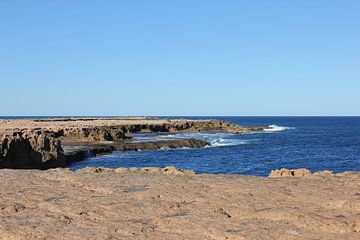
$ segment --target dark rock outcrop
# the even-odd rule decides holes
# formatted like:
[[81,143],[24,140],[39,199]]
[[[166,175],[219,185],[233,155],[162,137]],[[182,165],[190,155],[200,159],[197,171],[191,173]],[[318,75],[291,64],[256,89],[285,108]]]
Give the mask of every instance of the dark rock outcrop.
[[138,142],[120,141],[109,143],[89,143],[85,142],[81,143],[77,142],[64,142],[63,144],[67,163],[69,164],[73,162],[80,161],[86,158],[106,154],[110,154],[114,151],[134,151],[157,150],[164,149],[187,148],[201,148],[206,146],[210,146],[210,143],[206,141],[194,139],[174,139],[170,140],[166,140],[150,142]]
[[206,141],[195,139],[175,139],[173,140],[166,140],[151,142],[121,142],[114,144],[114,147],[115,151],[127,151],[156,150],[165,149],[186,148],[202,148],[206,146],[210,146],[210,143]]
[[35,130],[31,131],[20,131],[9,134],[0,134],[0,168],[20,168],[24,169],[31,168],[45,169],[53,167],[60,167],[65,166],[65,159],[60,141],[57,137],[56,133],[42,130]]

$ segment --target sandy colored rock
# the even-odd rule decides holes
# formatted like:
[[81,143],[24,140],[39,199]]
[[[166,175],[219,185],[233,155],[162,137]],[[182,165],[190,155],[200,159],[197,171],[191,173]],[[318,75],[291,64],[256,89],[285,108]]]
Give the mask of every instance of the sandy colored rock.
[[0,132],[27,129],[44,129],[61,133],[65,139],[75,141],[93,141],[114,140],[123,139],[127,133],[148,132],[188,132],[211,131],[220,131],[238,133],[253,131],[260,131],[269,127],[255,126],[241,126],[227,121],[206,119],[202,120],[176,119],[154,118],[60,118],[58,119],[0,119]]
[[328,170],[325,170],[321,171],[313,173],[315,175],[332,175],[335,173],[332,171]]
[[[157,168],[137,169],[90,169],[73,172],[67,169],[53,169],[45,171],[33,170],[0,170],[0,239],[178,239],[322,239],[360,239],[360,174],[352,172],[341,174],[308,175],[304,177],[269,178],[237,175],[199,175],[193,174],[169,175]],[[175,168],[168,168],[170,172],[179,170]]]
[[135,168],[136,167],[130,168],[103,168],[101,167],[97,168],[91,167],[87,167],[80,169],[75,172],[80,173],[95,173],[108,172],[123,173],[128,172],[132,172],[137,173],[135,172],[146,173],[153,173],[169,175],[184,175],[195,174],[195,172],[191,170],[180,169],[172,166],[166,166],[168,167],[160,168],[155,167]]
[[272,170],[269,176],[270,178],[287,177],[304,177],[312,175],[323,176],[331,175],[342,176],[355,175],[359,173],[351,171],[347,171],[340,173],[335,173],[332,171],[328,170],[324,170],[312,173],[310,170],[304,168],[300,169],[288,169],[284,168],[279,170],[278,169],[274,170]]
[[307,169],[294,169],[296,170],[291,169],[287,169],[283,168],[284,169],[276,170],[272,170],[269,176],[269,177],[273,178],[282,177],[287,177],[291,176],[296,177],[300,177],[307,176],[313,174]]

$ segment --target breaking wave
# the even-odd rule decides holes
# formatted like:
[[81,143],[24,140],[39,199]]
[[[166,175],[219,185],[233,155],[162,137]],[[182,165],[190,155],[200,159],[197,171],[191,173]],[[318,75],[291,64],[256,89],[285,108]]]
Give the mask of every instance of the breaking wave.
[[[261,132],[255,132],[243,134],[234,134],[221,132],[215,133],[198,132],[194,133],[152,133],[138,134],[134,134],[135,139],[131,140],[134,142],[149,142],[165,140],[178,139],[188,139],[190,138],[202,140],[209,142],[212,145],[207,147],[234,146],[239,145],[253,144],[258,142],[262,139],[249,139],[245,136],[251,134],[261,134]],[[268,133],[279,132],[287,130],[294,129],[293,127],[289,127],[281,126],[274,124],[267,126],[270,128],[265,129],[263,133]],[[162,148],[162,150],[169,150],[166,148]]]
[[157,141],[161,140],[182,139],[188,139],[190,138],[202,140],[209,142],[212,145],[207,147],[231,146],[254,143],[257,140],[248,140],[240,139],[238,138],[242,135],[227,133],[176,133],[172,134],[165,134],[151,135],[153,134],[136,136],[136,140],[134,141]]
[[274,124],[272,125],[267,126],[270,128],[268,129],[264,129],[265,132],[276,132],[288,130],[293,129],[295,128],[291,127],[279,126]]

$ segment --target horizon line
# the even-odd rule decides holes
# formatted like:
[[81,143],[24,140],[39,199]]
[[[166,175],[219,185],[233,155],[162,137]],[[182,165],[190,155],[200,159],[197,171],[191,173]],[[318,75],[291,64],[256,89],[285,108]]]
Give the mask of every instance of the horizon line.
[[0,119],[3,118],[43,118],[41,117],[50,118],[50,117],[57,118],[64,118],[69,117],[67,118],[86,117],[360,117],[360,115],[0,115]]

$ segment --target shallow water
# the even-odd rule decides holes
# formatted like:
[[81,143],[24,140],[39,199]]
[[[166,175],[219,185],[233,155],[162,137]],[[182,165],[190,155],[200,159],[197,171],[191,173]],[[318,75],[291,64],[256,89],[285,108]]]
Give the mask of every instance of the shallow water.
[[307,168],[313,171],[328,169],[337,172],[349,170],[360,171],[360,117],[210,117],[214,119],[226,120],[243,125],[259,125],[272,126],[272,130],[260,133],[243,134],[239,135],[219,133],[193,133],[171,134],[139,134],[135,136],[142,141],[150,141],[158,139],[179,138],[192,138],[203,139],[211,142],[213,146],[202,149],[183,149],[152,151],[128,152],[116,152],[110,155],[93,158],[71,165],[72,170],[88,166],[105,167],[146,167],[150,166],[157,167],[172,166],[194,170],[198,173],[221,173],[230,174],[237,173],[264,176],[268,175],[271,169],[282,168]]

